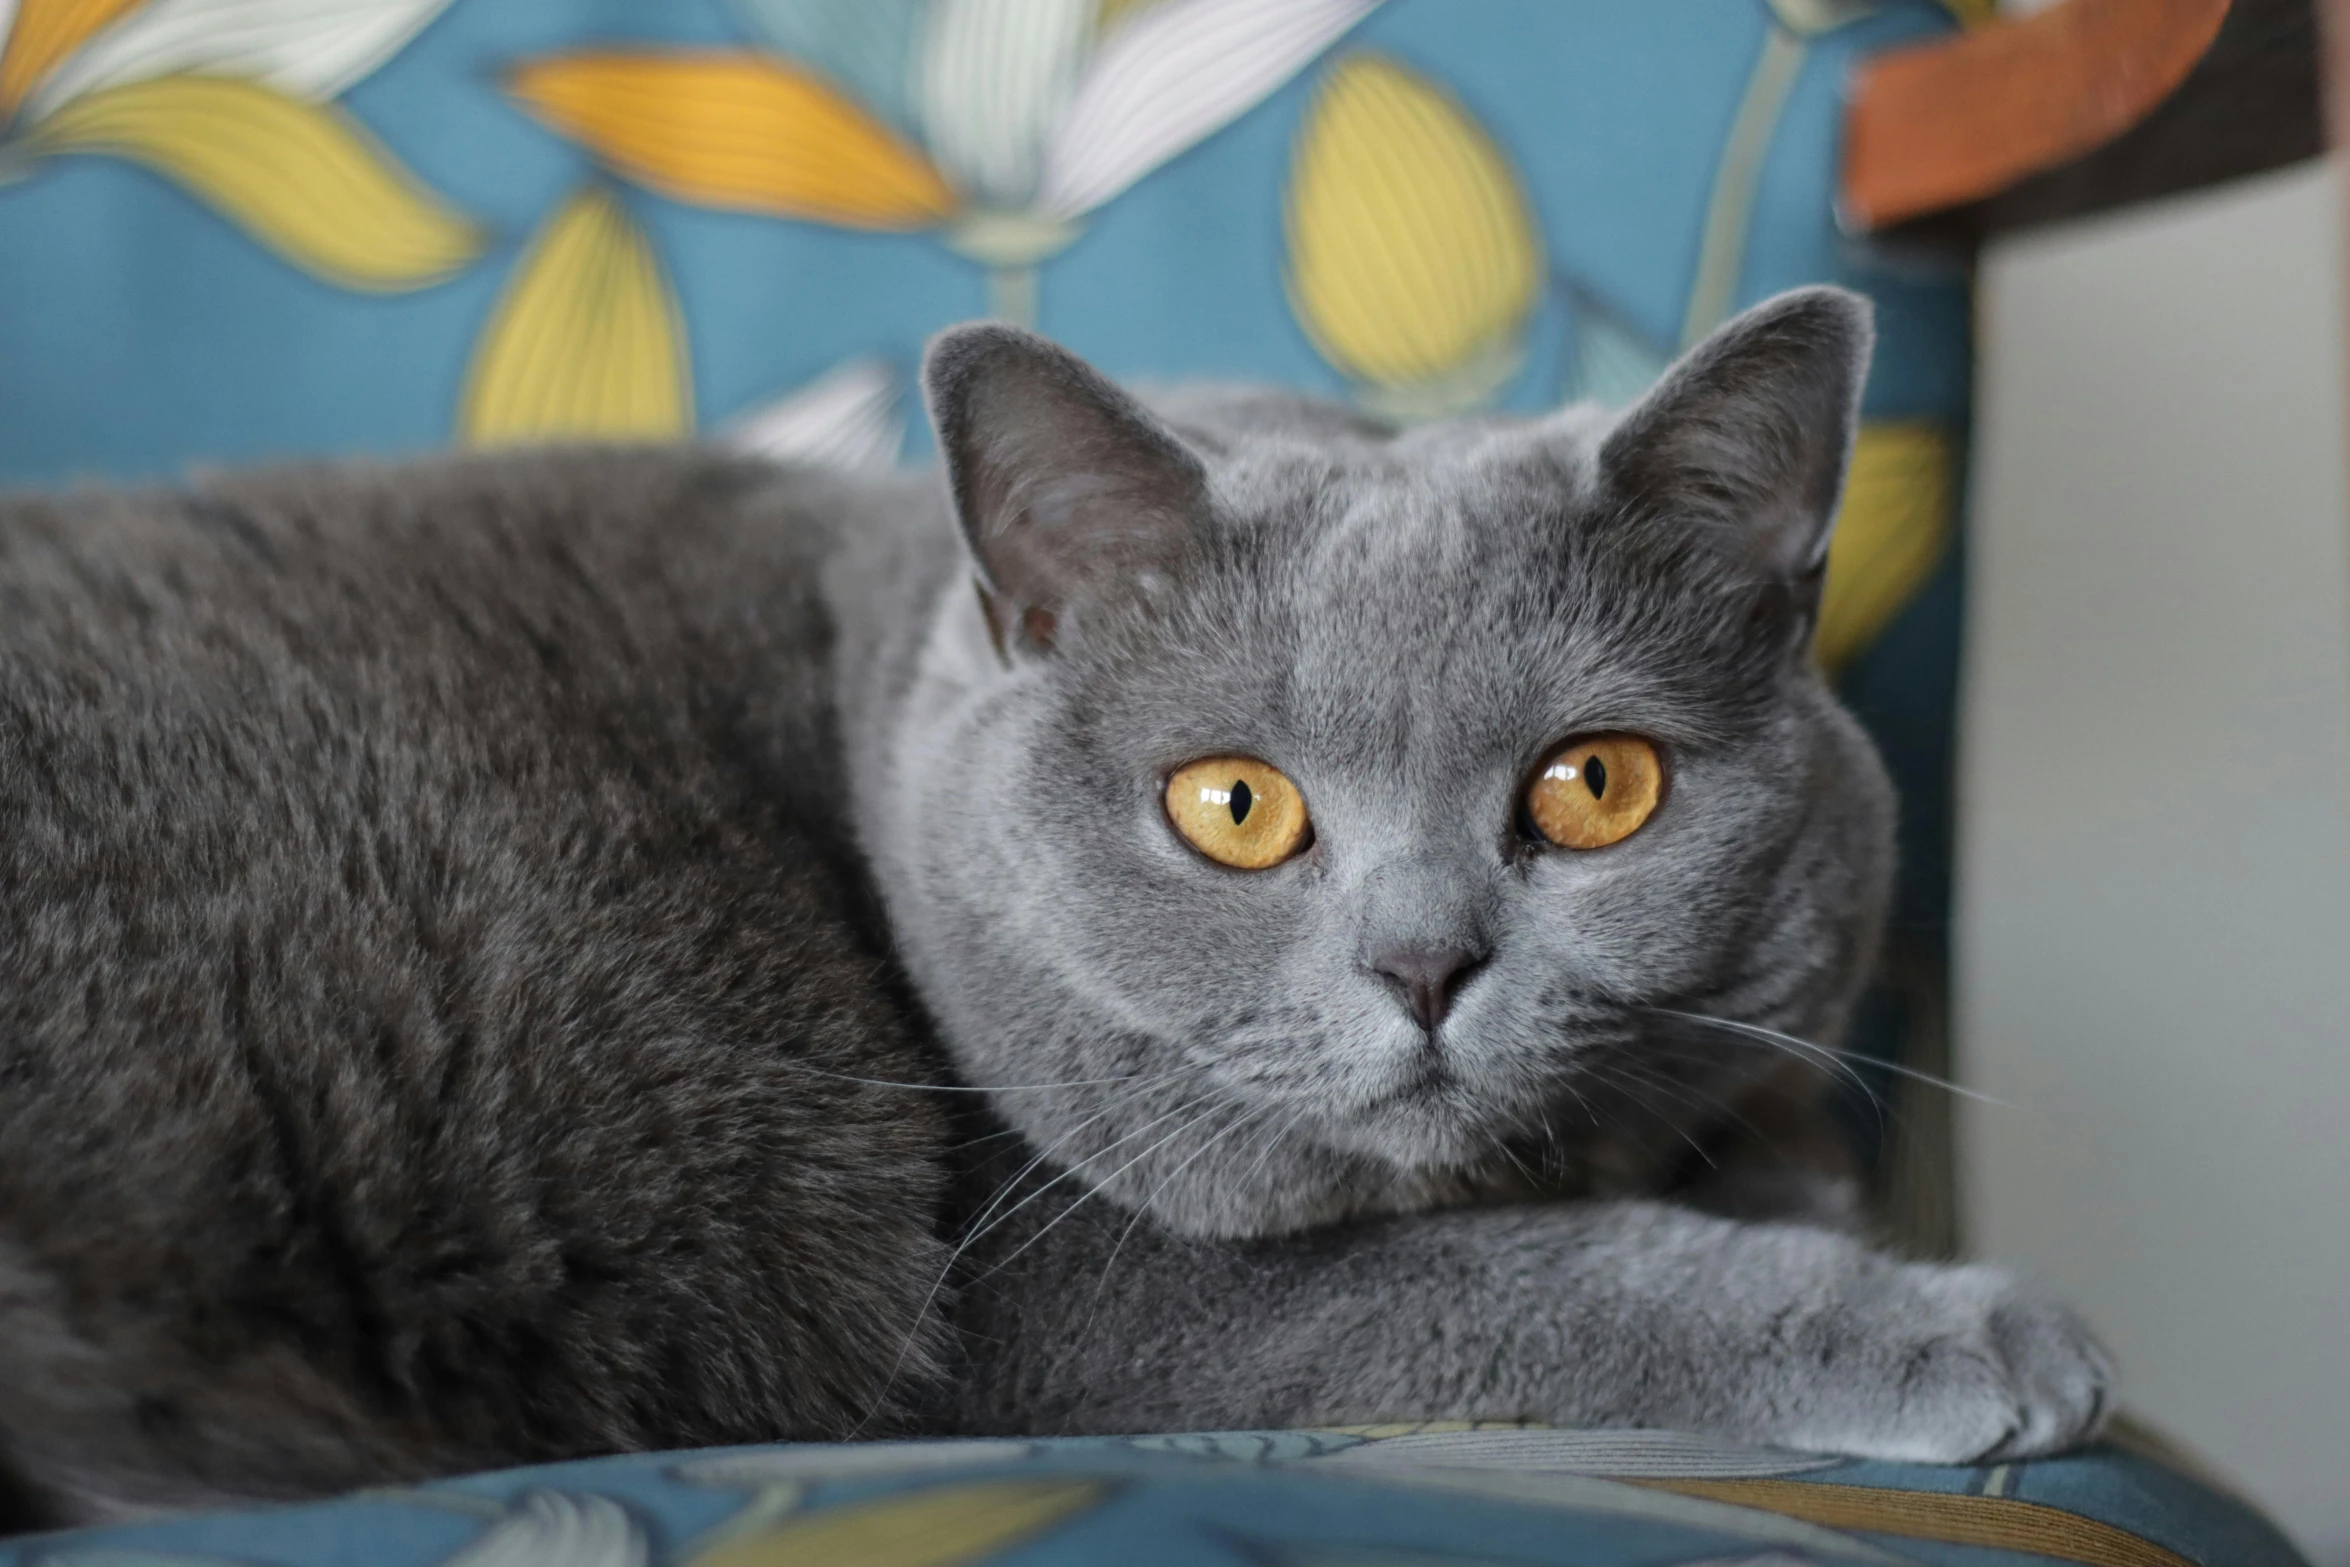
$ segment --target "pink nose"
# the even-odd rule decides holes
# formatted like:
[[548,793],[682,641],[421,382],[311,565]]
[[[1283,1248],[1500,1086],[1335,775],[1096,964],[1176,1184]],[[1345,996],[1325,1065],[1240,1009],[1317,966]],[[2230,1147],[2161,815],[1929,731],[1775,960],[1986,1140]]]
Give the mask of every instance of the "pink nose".
[[1401,949],[1375,959],[1370,967],[1396,990],[1412,1017],[1432,1035],[1446,1016],[1461,981],[1483,960],[1480,955],[1463,948]]

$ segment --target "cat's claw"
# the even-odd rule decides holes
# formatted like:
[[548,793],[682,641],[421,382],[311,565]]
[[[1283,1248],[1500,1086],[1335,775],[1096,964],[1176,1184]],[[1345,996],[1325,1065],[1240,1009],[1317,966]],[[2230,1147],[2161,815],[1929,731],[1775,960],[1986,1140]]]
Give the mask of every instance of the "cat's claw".
[[1888,1289],[1864,1309],[1831,1314],[1816,1346],[1831,1389],[1779,1439],[1791,1446],[1898,1461],[1969,1464],[2029,1458],[2065,1450],[2095,1437],[2109,1410],[2115,1373],[2110,1357],[2072,1310],[2022,1295],[2008,1276],[1996,1268],[1901,1265]]

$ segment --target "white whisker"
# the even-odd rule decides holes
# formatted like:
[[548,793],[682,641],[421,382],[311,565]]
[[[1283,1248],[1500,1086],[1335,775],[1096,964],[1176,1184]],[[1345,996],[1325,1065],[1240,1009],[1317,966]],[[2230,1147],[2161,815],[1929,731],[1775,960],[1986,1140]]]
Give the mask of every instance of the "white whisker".
[[1099,1158],[1156,1125],[1203,1102],[1195,1098],[1129,1132],[1048,1181],[990,1220],[997,1206],[1059,1148],[1120,1106],[1107,1104],[1063,1134],[1000,1185],[988,1204],[955,1246],[926,1295],[882,1385],[881,1393],[850,1433],[852,1440],[871,1422],[893,1387],[924,1321],[962,1259],[981,1238],[1008,1221],[1031,1202]]
[[1293,1132],[1304,1118],[1307,1111],[1302,1107],[1293,1112],[1279,1128],[1270,1132],[1263,1147],[1237,1185],[1244,1186],[1252,1182],[1281,1141]]
[[[1683,1123],[1638,1094],[1626,1095],[1632,1104],[1663,1124],[1710,1167],[1718,1168],[1717,1162],[1704,1146],[1694,1137]],[[1635,1062],[1619,1061],[1611,1064],[1618,1073],[1638,1072],[1639,1078],[1619,1077],[1619,1081],[1632,1088],[1644,1085],[1671,1089],[1684,1087],[1641,1067]],[[1689,1109],[1709,1109],[1735,1117],[1735,1113],[1710,1096],[1693,1099],[1686,1092],[1674,1095],[1680,1105]]]
[[1097,1285],[1094,1309],[1098,1310],[1101,1296],[1116,1260],[1134,1229],[1148,1214],[1151,1204],[1193,1163],[1220,1143],[1233,1132],[1251,1123],[1262,1111],[1253,1110],[1244,1112],[1208,1139],[1164,1177],[1135,1209],[1134,1213],[1120,1234],[1103,1266]]
[[[1071,1203],[1035,1233],[1022,1242],[1011,1252],[988,1268],[980,1277],[991,1277],[1009,1265],[1082,1207],[1088,1201],[1101,1194],[1103,1187],[1154,1154],[1160,1149],[1189,1131],[1208,1114],[1213,1114],[1212,1109],[1186,1122],[1171,1133],[1148,1147],[1105,1177],[1091,1185]],[[1162,1115],[1126,1137],[1122,1138],[1084,1162],[1089,1164],[1138,1134],[1168,1117]],[[1183,1109],[1195,1108],[1203,1100],[1194,1100]]]
[[1867,1091],[1852,1063],[1858,1063],[1981,1103],[2002,1108],[2014,1108],[2009,1102],[1939,1077],[1872,1056],[1825,1046],[1758,1024],[1665,1008],[1650,1008],[1659,1014],[1710,1025],[1747,1037],[1825,1059],[1826,1063]]

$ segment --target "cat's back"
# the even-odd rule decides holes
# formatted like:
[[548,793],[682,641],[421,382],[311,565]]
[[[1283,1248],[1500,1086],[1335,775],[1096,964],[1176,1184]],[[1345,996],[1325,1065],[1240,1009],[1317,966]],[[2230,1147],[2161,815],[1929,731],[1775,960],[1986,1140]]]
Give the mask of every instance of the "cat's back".
[[[165,488],[0,498],[0,797],[9,807],[0,853],[37,885],[18,885],[17,908],[80,873],[138,894],[207,877],[249,883],[257,863],[367,846],[375,863],[344,862],[345,893],[415,874],[411,862],[435,847],[485,863],[593,821],[600,841],[570,846],[589,860],[700,833],[778,832],[824,852],[837,837],[837,785],[826,697],[831,628],[813,586],[823,524],[781,471],[695,452],[586,450],[414,464],[291,469]],[[568,855],[528,866],[541,887],[565,881]]]
[[892,995],[842,809],[827,619],[814,584],[833,497],[823,481],[697,452],[543,454],[375,469],[312,469],[163,490],[0,501],[0,1438],[19,1420],[106,1420],[41,1384],[63,1352],[127,1357],[156,1388],[147,1440],[201,1447],[237,1425],[219,1401],[296,1389],[320,1427],[271,1438],[287,1490],[472,1461],[671,1442],[840,1433],[873,1409],[933,1276],[936,1129],[921,1096],[847,1082],[923,1075]]
[[[799,591],[806,560],[825,548],[824,483],[813,476],[695,448],[555,448],[427,461],[293,466],[143,488],[83,486],[54,493],[0,494],[0,645],[18,674],[55,651],[86,667],[127,672],[164,660],[190,670],[263,669],[288,652],[315,666],[398,650],[405,667],[451,671],[494,643],[583,656],[594,646],[560,647],[589,615],[602,615],[605,630],[703,627],[762,596]],[[814,651],[819,627],[791,628]]]

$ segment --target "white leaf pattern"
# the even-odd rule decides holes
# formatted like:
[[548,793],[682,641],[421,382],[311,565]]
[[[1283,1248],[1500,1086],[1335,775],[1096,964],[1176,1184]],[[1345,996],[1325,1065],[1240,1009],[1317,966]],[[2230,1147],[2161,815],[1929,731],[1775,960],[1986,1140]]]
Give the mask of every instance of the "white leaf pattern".
[[731,424],[722,439],[732,449],[771,458],[852,469],[882,469],[895,464],[904,439],[904,419],[898,415],[896,378],[888,364],[872,359],[855,359],[843,363],[797,391],[746,413]]
[[603,1495],[534,1489],[518,1499],[506,1516],[491,1525],[469,1545],[445,1561],[441,1567],[647,1567],[651,1554],[646,1533],[622,1505]]
[[1245,113],[1376,8],[1380,0],[1159,0],[1107,36],[1046,148],[1033,212],[1056,220],[1078,217],[1114,197],[1138,179]]
[[959,186],[989,207],[1022,209],[1034,192],[1044,140],[1068,104],[1093,33],[1098,0],[934,0],[917,67],[917,93],[923,133],[934,160]]
[[97,34],[45,82],[28,107],[29,118],[38,119],[69,100],[100,89],[180,73],[246,78],[314,102],[332,98],[380,66],[447,6],[451,0],[151,0]]

